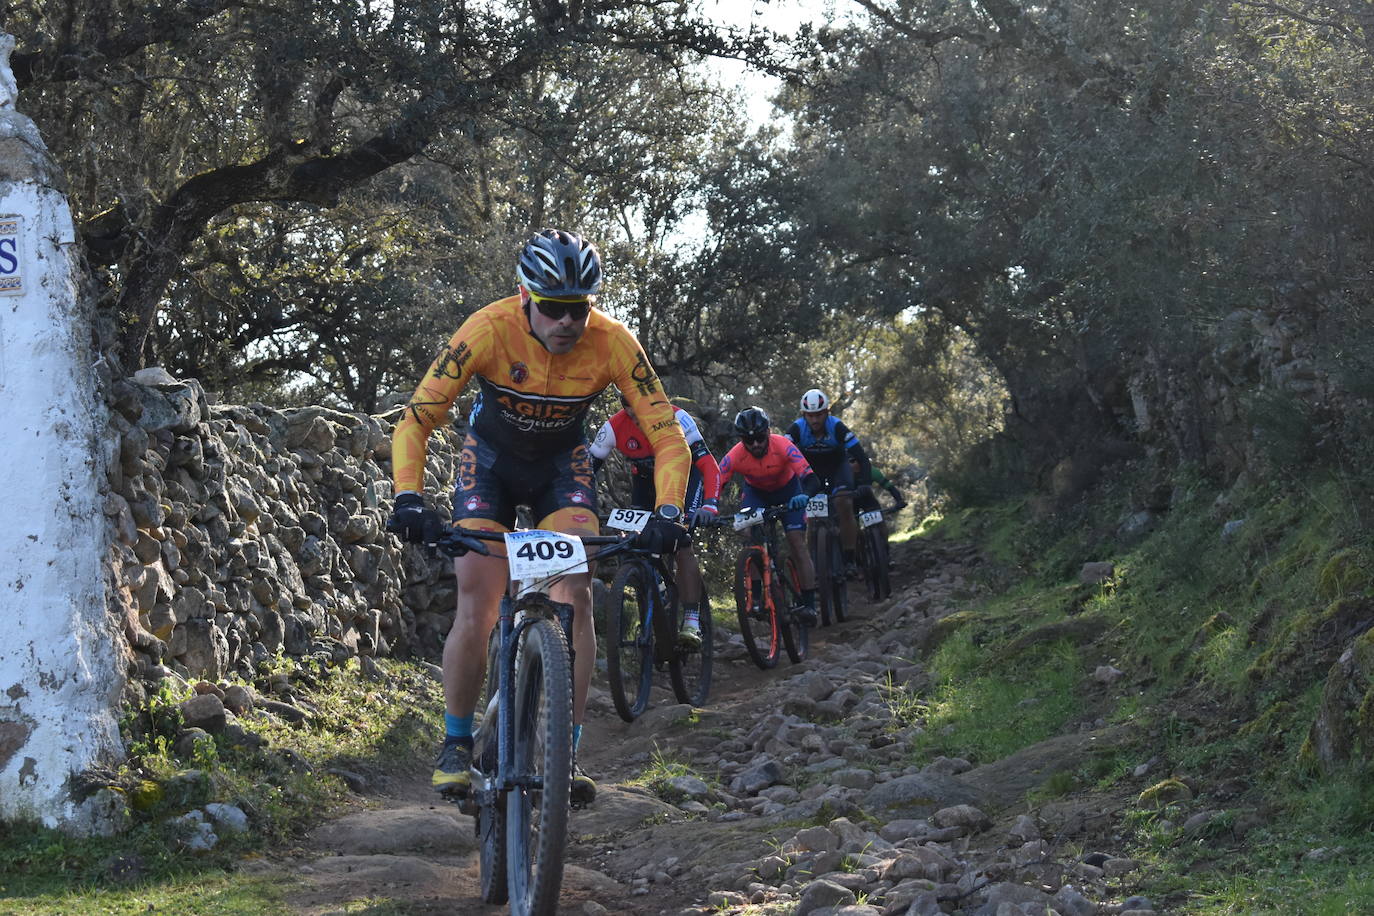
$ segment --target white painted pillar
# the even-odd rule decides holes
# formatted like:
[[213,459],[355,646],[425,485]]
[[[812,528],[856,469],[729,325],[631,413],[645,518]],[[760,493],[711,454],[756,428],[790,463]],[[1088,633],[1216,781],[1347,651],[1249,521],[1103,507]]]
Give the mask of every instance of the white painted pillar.
[[107,610],[103,563],[109,549],[99,486],[105,478],[104,460],[97,446],[106,416],[97,386],[91,340],[92,304],[81,296],[72,216],[55,167],[33,122],[15,109],[16,91],[9,60],[15,39],[0,32],[0,820],[26,819],[79,834],[109,830],[98,799],[79,801],[72,796],[72,777],[95,765],[111,763],[124,755],[116,721],[123,679],[117,631]]

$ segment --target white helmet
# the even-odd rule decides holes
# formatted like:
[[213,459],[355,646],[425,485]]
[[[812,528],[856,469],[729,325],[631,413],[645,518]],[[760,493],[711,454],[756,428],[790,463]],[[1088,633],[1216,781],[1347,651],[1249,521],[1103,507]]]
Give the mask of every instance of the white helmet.
[[830,402],[826,395],[819,389],[811,389],[802,396],[800,403],[800,410],[805,413],[817,412],[821,411],[828,410],[830,406]]

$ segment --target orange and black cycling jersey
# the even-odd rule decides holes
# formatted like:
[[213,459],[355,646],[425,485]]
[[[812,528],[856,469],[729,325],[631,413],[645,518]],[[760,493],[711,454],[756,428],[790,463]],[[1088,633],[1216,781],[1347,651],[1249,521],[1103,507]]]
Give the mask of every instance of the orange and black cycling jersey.
[[422,492],[427,436],[444,421],[454,401],[475,375],[480,389],[469,420],[471,432],[500,450],[528,459],[563,451],[585,441],[585,417],[588,407],[609,384],[616,384],[640,419],[657,457],[653,475],[660,503],[681,506],[691,463],[688,447],[659,381],[633,334],[621,323],[593,308],[584,333],[568,354],[551,354],[533,333],[519,295],[503,298],[475,312],[463,323],[431,365],[395,428],[392,451],[394,490]]

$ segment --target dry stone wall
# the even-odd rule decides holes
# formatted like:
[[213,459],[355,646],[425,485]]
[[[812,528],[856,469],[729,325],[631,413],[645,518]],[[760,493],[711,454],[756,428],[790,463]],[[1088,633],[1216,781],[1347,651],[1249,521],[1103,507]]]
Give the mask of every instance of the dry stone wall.
[[[436,658],[453,613],[454,589],[450,563],[415,549],[402,550],[398,540],[383,530],[390,507],[390,423],[383,418],[316,407],[293,409],[212,405],[196,380],[177,380],[161,369],[146,369],[112,384],[111,422],[104,442],[109,459],[104,511],[113,536],[109,564],[111,611],[126,629],[131,688],[174,672],[184,677],[217,680],[235,673],[250,674],[256,662],[277,655],[364,655]],[[425,489],[446,499],[454,474],[457,438],[453,429],[432,436]]]

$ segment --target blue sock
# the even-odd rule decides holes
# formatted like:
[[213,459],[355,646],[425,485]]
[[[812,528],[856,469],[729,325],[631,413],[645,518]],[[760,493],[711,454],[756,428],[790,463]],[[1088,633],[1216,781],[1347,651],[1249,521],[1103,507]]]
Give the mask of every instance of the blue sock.
[[472,738],[473,715],[461,717],[445,713],[445,725],[446,737]]
[[582,730],[582,725],[574,725],[572,729],[572,741],[573,749],[576,750],[580,741]]

